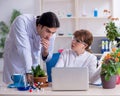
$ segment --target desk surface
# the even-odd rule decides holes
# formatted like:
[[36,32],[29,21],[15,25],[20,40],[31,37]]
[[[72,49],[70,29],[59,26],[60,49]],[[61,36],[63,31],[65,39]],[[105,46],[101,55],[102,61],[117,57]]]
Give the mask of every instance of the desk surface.
[[15,88],[8,88],[5,86],[0,87],[0,96],[83,96],[87,95],[91,96],[95,95],[93,96],[107,96],[105,95],[114,96],[112,95],[116,96],[114,95],[118,96],[118,95],[120,96],[120,85],[117,85],[116,88],[112,89],[104,89],[100,86],[96,86],[92,85],[88,90],[89,91],[52,91],[51,87],[48,87],[43,89],[39,91],[34,90],[34,91],[30,93],[29,91],[19,91]]

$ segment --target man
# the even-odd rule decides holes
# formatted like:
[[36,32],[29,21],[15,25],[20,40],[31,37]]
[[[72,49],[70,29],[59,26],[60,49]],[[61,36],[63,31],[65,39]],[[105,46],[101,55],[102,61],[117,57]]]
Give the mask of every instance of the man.
[[48,61],[52,56],[53,49],[54,47],[55,33],[57,29],[60,25],[57,17],[54,13],[50,12],[46,12],[41,15],[36,17],[28,14],[24,14],[17,17],[11,26],[10,32],[5,44],[4,55],[4,62],[3,77],[3,81],[6,83],[10,83],[11,81],[11,75],[14,74],[22,74],[29,73],[31,70],[31,66],[35,66],[38,65],[40,56],[43,60]]

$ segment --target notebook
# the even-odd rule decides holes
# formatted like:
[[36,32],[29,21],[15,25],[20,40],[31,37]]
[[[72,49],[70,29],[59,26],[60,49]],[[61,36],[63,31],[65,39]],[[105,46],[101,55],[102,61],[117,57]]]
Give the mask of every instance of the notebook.
[[53,69],[52,67],[52,90],[88,90],[89,86],[89,78],[88,69],[87,67],[77,68],[68,68],[62,67],[64,68],[58,68],[54,67]]

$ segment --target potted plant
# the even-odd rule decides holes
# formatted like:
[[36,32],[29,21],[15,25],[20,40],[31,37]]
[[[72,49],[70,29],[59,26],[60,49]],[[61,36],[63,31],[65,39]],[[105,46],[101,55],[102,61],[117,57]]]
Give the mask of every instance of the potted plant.
[[11,16],[9,24],[10,23],[8,26],[4,21],[0,21],[0,47],[1,51],[0,49],[1,53],[0,51],[1,58],[3,53],[5,42],[5,40],[8,34],[9,30],[9,26],[11,25],[15,18],[21,14],[19,11],[14,9]]
[[119,31],[117,26],[116,26],[114,21],[116,20],[120,20],[117,18],[110,18],[109,16],[110,21],[108,23],[107,22],[105,27],[106,33],[107,38],[111,41],[114,41],[116,37],[120,36]]
[[47,87],[48,86],[47,79],[48,78],[46,74],[45,73],[45,72],[41,67],[39,64],[35,67],[32,66],[32,70],[34,83],[38,83],[36,84],[41,83],[41,87]]
[[103,59],[102,65],[101,68],[101,77],[103,88],[109,88],[107,89],[111,88],[114,88],[116,84],[116,76],[120,74],[120,48],[116,49],[117,48],[113,48],[111,52],[106,55]]
[[106,36],[110,42],[109,45],[110,50],[114,47],[116,47],[117,43],[116,44],[115,39],[120,37],[120,32],[119,34],[120,31],[118,27],[116,26],[115,22],[120,20],[118,19],[120,18],[114,18],[110,16],[108,18],[108,23],[105,23],[105,28]]

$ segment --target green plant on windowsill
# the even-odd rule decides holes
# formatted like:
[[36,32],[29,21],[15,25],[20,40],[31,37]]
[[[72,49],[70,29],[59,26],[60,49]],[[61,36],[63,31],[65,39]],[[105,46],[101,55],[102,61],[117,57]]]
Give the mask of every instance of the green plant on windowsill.
[[3,53],[5,41],[7,36],[9,32],[9,29],[11,28],[9,28],[12,23],[16,17],[20,15],[21,14],[20,11],[14,9],[11,16],[9,24],[10,23],[8,26],[4,21],[0,21],[0,48],[1,50],[0,51],[2,51],[1,55]]

